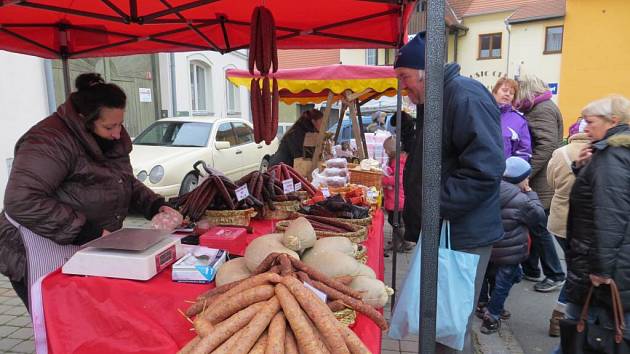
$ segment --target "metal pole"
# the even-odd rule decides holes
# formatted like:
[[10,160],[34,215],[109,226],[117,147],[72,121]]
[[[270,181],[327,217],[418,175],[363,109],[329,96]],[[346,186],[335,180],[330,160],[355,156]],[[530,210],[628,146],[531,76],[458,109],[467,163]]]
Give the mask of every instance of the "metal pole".
[[172,117],[177,117],[177,104],[176,81],[176,76],[175,59],[175,55],[174,53],[170,53],[169,57],[170,65],[170,73],[171,93]]
[[60,48],[62,63],[62,69],[64,81],[64,90],[66,97],[64,98],[68,99],[71,93],[70,71],[69,67],[68,58],[69,54],[68,53],[68,45],[67,28],[62,25],[59,30],[60,42]]
[[435,354],[438,257],[440,218],[441,164],[444,69],[444,48],[445,22],[444,18],[445,0],[428,0],[426,56],[425,61],[425,98],[424,113],[422,171],[422,221],[420,295],[420,330],[419,353]]
[[391,287],[395,290],[391,300],[391,310],[394,311],[396,291],[397,256],[400,232],[400,226],[399,222],[400,214],[399,196],[400,184],[399,180],[400,176],[403,171],[400,171],[400,159],[402,123],[401,118],[402,97],[400,87],[400,83],[398,80],[397,85],[397,102],[396,125],[396,132],[395,175],[395,186],[394,194],[395,192],[394,206],[394,221],[392,237],[392,244],[393,248],[392,257],[392,266]]

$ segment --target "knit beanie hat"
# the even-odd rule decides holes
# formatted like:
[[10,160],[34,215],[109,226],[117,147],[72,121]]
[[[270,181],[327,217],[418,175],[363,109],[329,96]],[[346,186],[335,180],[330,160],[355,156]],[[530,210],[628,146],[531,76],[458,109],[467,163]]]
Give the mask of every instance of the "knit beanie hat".
[[415,37],[399,50],[399,52],[394,64],[394,68],[403,67],[416,69],[421,70],[425,70],[425,43],[424,38],[425,34],[423,32],[415,35]]
[[519,157],[512,156],[506,159],[506,167],[505,171],[503,175],[503,179],[508,182],[515,184],[519,183],[526,179],[531,173],[531,167],[529,163],[523,159]]

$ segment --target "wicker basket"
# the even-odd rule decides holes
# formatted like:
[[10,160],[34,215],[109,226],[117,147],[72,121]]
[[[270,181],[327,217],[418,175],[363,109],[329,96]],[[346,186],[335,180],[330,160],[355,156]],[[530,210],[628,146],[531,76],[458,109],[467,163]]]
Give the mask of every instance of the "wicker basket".
[[273,202],[274,207],[275,205],[276,210],[270,210],[266,204],[263,208],[264,211],[257,216],[262,217],[260,218],[267,220],[281,220],[289,218],[297,212],[300,208],[300,201],[286,201],[282,202]]
[[350,308],[346,308],[346,309],[339,311],[333,313],[338,321],[344,325],[346,326],[350,326],[354,324],[356,320],[356,311]]
[[[372,217],[368,215],[368,217],[360,219],[356,219],[336,218],[327,218],[332,220],[346,223],[351,224],[363,226],[367,226],[366,227],[370,225],[372,221]],[[298,213],[301,216],[305,216],[304,214]]]
[[[315,231],[317,238],[332,237],[345,237],[349,239],[354,243],[361,243],[367,239],[367,230],[364,226],[349,224],[347,225],[350,226],[356,231],[341,233],[322,231]],[[284,220],[276,223],[276,231],[280,232],[284,232],[288,226],[291,220]]]
[[361,244],[359,244],[358,247],[358,249],[354,256],[360,263],[365,264],[367,263],[368,256],[367,255],[367,246],[365,246]]
[[256,211],[252,208],[241,210],[207,210],[206,213],[207,218],[210,224],[219,225],[235,225],[248,226],[252,217],[256,215]]
[[383,176],[381,172],[370,171],[366,171],[359,169],[349,169],[350,179],[350,183],[363,185],[369,187],[375,187],[380,191],[382,184],[382,178]]

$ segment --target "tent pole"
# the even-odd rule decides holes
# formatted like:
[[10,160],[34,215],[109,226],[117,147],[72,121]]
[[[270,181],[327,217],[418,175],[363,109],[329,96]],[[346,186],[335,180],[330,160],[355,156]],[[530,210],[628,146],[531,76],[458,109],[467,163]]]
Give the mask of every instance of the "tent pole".
[[443,105],[445,28],[444,12],[445,8],[445,0],[428,0],[426,56],[425,77],[425,97],[423,131],[422,142],[423,146],[422,167],[422,214],[421,219],[422,231],[421,256],[420,289],[420,308],[419,312],[420,328],[419,353],[435,354],[437,289],[438,271],[438,256],[440,225],[441,162]]
[[341,108],[340,106],[339,116],[335,133],[334,140],[335,145],[337,144],[341,129],[343,120],[345,115],[345,112],[347,108],[347,105],[341,101]]
[[356,105],[356,108],[359,125],[360,135],[361,133],[362,150],[363,148],[365,158],[370,158],[368,154],[367,146],[365,138],[365,129],[362,122],[363,121],[360,108],[359,100],[358,98],[352,103]]
[[392,237],[393,252],[392,253],[392,265],[391,286],[394,290],[391,300],[391,310],[394,310],[396,295],[397,292],[396,287],[397,259],[397,255],[400,237],[400,224],[399,222],[401,213],[399,204],[400,182],[400,175],[404,172],[400,170],[401,137],[402,128],[401,115],[402,99],[400,87],[400,80],[397,83],[397,100],[396,123],[396,139],[395,166],[394,207],[393,214],[394,212],[394,221]]
[[69,55],[68,50],[68,44],[67,27],[62,24],[59,28],[60,54],[61,54],[64,85],[65,98],[68,99],[70,95],[71,91],[70,72],[68,59]]
[[66,99],[69,98],[70,92],[71,94],[70,73],[68,59],[65,55],[62,59],[63,72],[64,86],[64,91],[66,95]]

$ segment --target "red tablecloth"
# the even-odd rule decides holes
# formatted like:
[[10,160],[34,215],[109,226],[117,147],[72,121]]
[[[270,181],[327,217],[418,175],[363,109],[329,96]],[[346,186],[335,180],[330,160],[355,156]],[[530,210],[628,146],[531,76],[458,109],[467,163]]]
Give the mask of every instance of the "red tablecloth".
[[[165,271],[146,282],[94,277],[72,276],[56,272],[45,278],[42,284],[42,292],[49,353],[174,353],[192,338],[191,325],[176,311],[177,307],[183,310],[189,305],[184,301],[193,299],[208,286],[171,282],[170,271]],[[383,214],[379,210],[374,216],[368,239],[365,244],[368,248],[368,265],[375,270],[379,279],[383,279],[384,272],[383,253]],[[381,331],[373,322],[360,314],[353,329],[370,349],[374,353],[380,353],[381,341]],[[252,225],[259,228],[256,233],[260,235],[269,231],[273,226],[268,222],[269,226],[266,232],[264,225]]]

